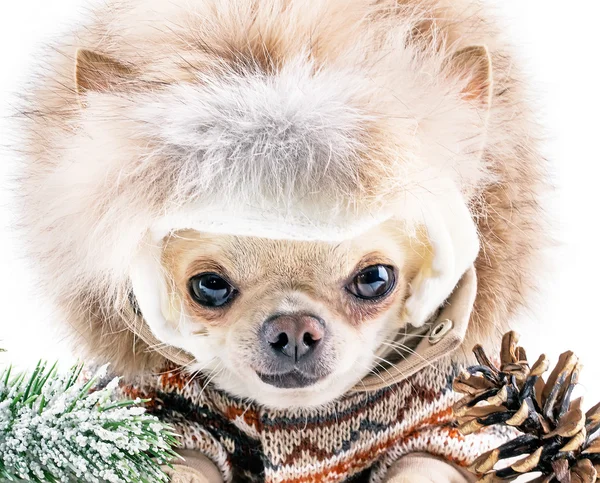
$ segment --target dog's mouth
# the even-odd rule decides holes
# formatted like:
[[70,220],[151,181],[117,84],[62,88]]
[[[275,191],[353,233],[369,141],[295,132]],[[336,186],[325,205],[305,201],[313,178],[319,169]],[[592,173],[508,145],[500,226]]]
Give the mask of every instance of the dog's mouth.
[[319,381],[322,377],[313,376],[305,374],[297,370],[294,370],[286,373],[276,374],[264,374],[257,372],[257,374],[261,380],[265,383],[281,389],[300,388],[307,387],[312,385]]

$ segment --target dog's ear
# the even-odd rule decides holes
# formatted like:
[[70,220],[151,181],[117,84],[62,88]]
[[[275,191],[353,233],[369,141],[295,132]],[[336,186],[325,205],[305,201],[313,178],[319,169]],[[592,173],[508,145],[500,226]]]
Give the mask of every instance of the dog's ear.
[[493,70],[491,56],[486,46],[470,46],[456,52],[448,60],[446,66],[451,76],[457,76],[465,81],[466,85],[462,92],[465,99],[471,101],[480,102],[482,109],[489,109],[492,100],[493,80]]
[[133,69],[110,57],[96,52],[85,49],[79,49],[76,54],[75,77],[77,92],[80,98],[80,103],[82,97],[87,91],[104,92],[108,92],[116,90],[130,80],[133,75]]

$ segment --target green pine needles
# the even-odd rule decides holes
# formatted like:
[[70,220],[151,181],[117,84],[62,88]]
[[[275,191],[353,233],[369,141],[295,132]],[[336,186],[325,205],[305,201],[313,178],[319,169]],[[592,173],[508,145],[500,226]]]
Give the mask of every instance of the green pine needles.
[[118,378],[99,388],[98,383],[105,374],[107,368],[103,368],[86,383],[81,376],[83,366],[77,365],[64,374],[40,362],[31,374],[12,374],[10,368],[0,371],[0,481],[67,482],[84,482],[97,483],[110,482],[153,483],[169,480],[160,467],[178,457],[172,448],[177,444],[175,435],[170,428],[138,406],[145,401],[118,401],[115,395]]

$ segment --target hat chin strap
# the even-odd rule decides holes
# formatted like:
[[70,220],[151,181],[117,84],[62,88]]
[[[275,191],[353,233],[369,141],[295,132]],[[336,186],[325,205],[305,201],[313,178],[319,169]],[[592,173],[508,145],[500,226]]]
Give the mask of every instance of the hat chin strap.
[[[376,374],[371,373],[359,382],[354,388],[354,392],[374,391],[406,379],[443,357],[449,355],[461,346],[465,337],[476,296],[477,284],[475,268],[471,266],[464,274],[456,287],[441,309],[439,314],[422,331],[418,331],[414,337],[416,344],[407,351],[406,357],[400,356],[398,361],[390,361],[390,365],[382,366]],[[411,337],[410,331],[401,342],[406,343]]]

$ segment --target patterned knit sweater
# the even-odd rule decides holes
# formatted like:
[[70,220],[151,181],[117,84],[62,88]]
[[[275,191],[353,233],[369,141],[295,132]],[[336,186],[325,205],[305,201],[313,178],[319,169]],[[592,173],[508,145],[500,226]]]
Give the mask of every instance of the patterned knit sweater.
[[452,406],[458,397],[452,390],[452,381],[461,369],[447,358],[403,381],[373,392],[352,392],[325,407],[293,410],[274,410],[232,397],[199,379],[193,379],[177,370],[167,371],[142,385],[129,385],[122,388],[126,396],[152,399],[147,408],[161,419],[172,424],[180,434],[183,448],[196,450],[208,456],[219,468],[225,482],[298,483],[381,482],[390,466],[401,457],[411,452],[427,452],[464,467],[480,454],[505,440],[503,433],[490,431],[465,437],[459,434],[452,423]]

